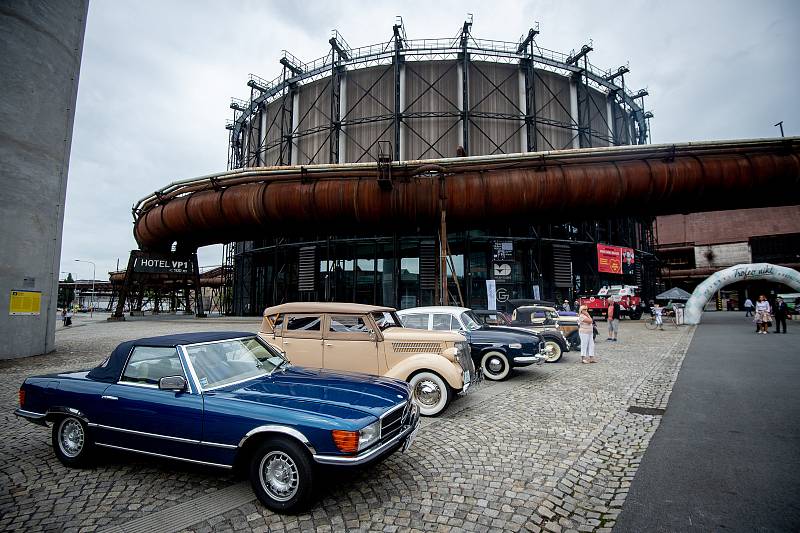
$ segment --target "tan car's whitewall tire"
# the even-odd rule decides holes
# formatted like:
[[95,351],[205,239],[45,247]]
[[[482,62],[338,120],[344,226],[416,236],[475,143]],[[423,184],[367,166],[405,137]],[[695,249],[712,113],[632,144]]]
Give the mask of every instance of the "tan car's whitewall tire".
[[483,371],[483,376],[487,379],[495,381],[498,381],[506,379],[510,373],[511,367],[510,363],[506,355],[498,351],[488,351],[481,357],[481,367]]
[[545,340],[545,363],[554,363],[559,361],[562,357],[563,351],[559,343],[553,340]]
[[413,400],[418,406],[420,410],[420,414],[426,416],[436,416],[442,412],[448,404],[451,398],[451,391],[449,386],[444,379],[434,372],[426,371],[422,371],[412,376],[409,380]]

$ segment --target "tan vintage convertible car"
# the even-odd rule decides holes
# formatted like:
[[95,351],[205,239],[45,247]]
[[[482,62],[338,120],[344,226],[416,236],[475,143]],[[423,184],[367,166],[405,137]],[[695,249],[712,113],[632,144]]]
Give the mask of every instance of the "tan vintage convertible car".
[[420,408],[421,414],[431,416],[441,413],[456,394],[466,392],[477,377],[469,346],[461,334],[452,332],[428,331],[404,328],[393,308],[345,303],[293,302],[265,309],[259,336],[285,353],[293,365],[365,373],[401,379],[410,383],[413,398]]

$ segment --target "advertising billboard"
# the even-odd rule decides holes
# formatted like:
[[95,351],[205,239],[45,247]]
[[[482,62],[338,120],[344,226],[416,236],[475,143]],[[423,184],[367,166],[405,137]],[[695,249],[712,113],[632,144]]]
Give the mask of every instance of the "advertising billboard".
[[632,274],[634,271],[635,257],[634,250],[630,248],[613,246],[601,244],[597,244],[598,266],[598,272],[617,274]]

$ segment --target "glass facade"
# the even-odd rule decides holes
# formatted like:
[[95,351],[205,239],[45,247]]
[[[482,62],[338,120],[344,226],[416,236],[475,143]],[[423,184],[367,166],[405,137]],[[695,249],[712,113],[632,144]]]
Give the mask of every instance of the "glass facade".
[[[509,300],[527,298],[561,301],[566,298],[571,300],[579,293],[594,291],[604,284],[638,284],[646,296],[655,285],[655,261],[652,254],[652,220],[617,219],[578,223],[453,232],[448,235],[449,255],[446,259],[448,304],[480,309],[487,308],[487,280],[494,279],[497,289],[497,308],[503,309]],[[233,312],[239,315],[258,315],[268,306],[291,301],[339,301],[391,306],[399,309],[439,304],[440,257],[437,235],[421,234],[376,236],[275,239],[236,243]],[[605,243],[635,248],[637,268],[633,274],[617,275],[597,272],[596,243]],[[301,268],[301,256],[313,255],[313,270]]]

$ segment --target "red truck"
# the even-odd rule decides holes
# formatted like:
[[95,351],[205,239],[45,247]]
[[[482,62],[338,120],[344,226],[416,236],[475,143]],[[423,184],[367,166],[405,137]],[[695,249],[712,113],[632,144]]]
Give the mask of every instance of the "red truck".
[[644,311],[645,307],[637,293],[638,286],[626,285],[603,286],[595,295],[588,295],[579,298],[579,305],[586,305],[591,315],[606,318],[610,299],[620,303],[620,316],[626,316],[634,320],[638,320]]

